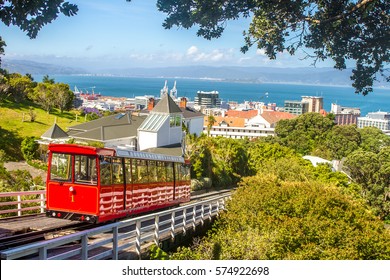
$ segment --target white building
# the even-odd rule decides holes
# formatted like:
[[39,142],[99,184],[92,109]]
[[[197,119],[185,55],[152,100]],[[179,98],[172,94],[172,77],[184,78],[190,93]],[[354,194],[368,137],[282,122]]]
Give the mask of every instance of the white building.
[[145,120],[138,129],[138,150],[142,151],[147,149],[177,144],[181,144],[183,136],[182,129],[182,123],[183,113],[179,107],[168,94],[165,94],[153,109]]
[[359,117],[357,121],[357,126],[358,128],[369,127],[376,127],[386,133],[390,132],[390,114],[389,112],[385,112],[377,111],[379,112],[374,112],[368,113],[366,117]]

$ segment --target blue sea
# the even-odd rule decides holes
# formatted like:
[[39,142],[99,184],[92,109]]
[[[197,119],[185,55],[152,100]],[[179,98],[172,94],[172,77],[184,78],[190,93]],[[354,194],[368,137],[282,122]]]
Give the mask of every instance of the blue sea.
[[[168,84],[168,88],[171,89],[176,81],[178,94],[179,97],[184,96],[193,101],[197,91],[218,91],[220,98],[224,101],[235,101],[239,102],[250,101],[260,101],[268,103],[275,103],[280,107],[284,106],[284,100],[300,100],[302,96],[322,96],[324,101],[324,109],[330,112],[331,103],[336,103],[342,106],[360,108],[363,117],[369,112],[379,111],[385,111],[390,112],[390,88],[383,89],[375,88],[374,91],[366,96],[355,94],[353,87],[348,87],[317,85],[277,84],[255,83],[244,83],[213,80],[188,79],[178,78],[145,78],[102,76],[81,76],[77,75],[61,76],[54,75],[49,78],[54,78],[56,82],[67,83],[73,91],[75,85],[79,90],[91,92],[100,93],[105,96],[122,97],[132,97],[142,95],[148,95],[159,96],[166,80]],[[34,77],[36,81],[42,81],[42,76]]]

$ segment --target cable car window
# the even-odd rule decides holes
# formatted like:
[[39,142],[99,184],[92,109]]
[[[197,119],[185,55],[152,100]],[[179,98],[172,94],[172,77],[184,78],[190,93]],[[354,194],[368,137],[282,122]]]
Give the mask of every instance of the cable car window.
[[72,179],[72,156],[68,154],[57,153],[53,153],[52,155],[50,167],[50,179],[54,181],[61,181],[70,182]]
[[149,182],[158,182],[159,180],[158,176],[157,171],[156,161],[148,161],[148,166]]
[[146,183],[149,181],[147,161],[145,160],[133,160],[134,167],[135,171],[133,174],[133,182],[136,183]]
[[167,182],[172,182],[174,181],[173,174],[174,176],[173,171],[173,163],[169,162],[167,162],[166,161],[165,166],[167,177]]
[[125,161],[125,167],[126,179],[126,183],[130,183],[130,184],[132,183],[132,179],[131,174],[133,173],[134,175],[135,170],[133,169],[132,171],[133,165],[131,163],[131,159],[126,158]]
[[97,176],[96,157],[94,156],[75,155],[75,182],[77,183],[88,184],[96,184],[97,182]]
[[113,162],[112,167],[113,174],[112,176],[114,185],[115,184],[123,184],[123,169],[122,160],[119,158],[113,158]]
[[100,184],[103,185],[111,185],[112,183],[112,163],[111,165],[112,159],[109,157],[102,157],[100,160]]
[[167,176],[165,167],[165,163],[163,162],[157,162],[157,180],[161,182],[167,182]]

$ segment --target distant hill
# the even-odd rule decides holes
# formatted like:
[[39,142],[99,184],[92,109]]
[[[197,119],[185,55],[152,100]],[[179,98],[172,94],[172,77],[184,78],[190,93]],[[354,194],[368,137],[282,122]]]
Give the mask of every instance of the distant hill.
[[313,67],[299,68],[282,68],[260,67],[243,67],[227,66],[221,67],[199,66],[187,66],[185,67],[144,68],[116,69],[105,70],[107,74],[138,77],[190,78],[205,79],[218,79],[230,81],[236,81],[260,83],[289,83],[312,84],[350,85],[351,68],[342,71],[332,68],[317,68]]
[[83,74],[87,72],[80,68],[66,67],[52,64],[42,63],[32,61],[24,60],[12,60],[2,59],[1,67],[7,70],[11,73],[17,73],[26,74],[28,73],[34,75],[64,75],[79,74]]
[[[218,67],[206,66],[185,66],[177,67],[143,68],[110,69],[100,70],[86,70],[79,68],[65,67],[57,65],[36,62],[24,60],[8,60],[4,59],[1,66],[11,72],[17,72],[23,74],[28,73],[34,75],[62,75],[89,74],[154,78],[158,77],[165,78],[184,78],[207,79],[215,79],[227,81],[262,83],[290,83],[320,85],[334,85],[351,86],[352,81],[349,79],[352,73],[352,69],[346,69],[342,71],[332,68],[317,68],[313,67],[291,68],[251,67],[225,66]],[[388,87],[390,83],[376,83],[376,86],[384,86]]]

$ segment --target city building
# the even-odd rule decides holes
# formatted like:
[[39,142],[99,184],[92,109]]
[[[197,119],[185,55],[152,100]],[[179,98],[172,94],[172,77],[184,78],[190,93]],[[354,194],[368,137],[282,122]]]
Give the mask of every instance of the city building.
[[195,106],[197,106],[199,108],[220,108],[221,104],[221,100],[219,97],[219,92],[217,91],[213,91],[207,92],[203,91],[199,91],[198,90],[197,95],[194,100],[195,102]]
[[309,104],[307,103],[303,103],[302,101],[294,100],[286,100],[284,103],[284,112],[290,113],[296,115],[300,115],[305,113],[308,112],[308,108]]
[[289,113],[296,115],[300,115],[309,112],[314,112],[319,113],[323,112],[323,97],[309,96],[302,96],[302,97],[301,101],[295,100],[286,100],[284,103],[284,107],[283,111]]
[[379,112],[374,112],[368,113],[366,117],[358,117],[357,122],[357,126],[358,128],[369,127],[376,127],[386,133],[390,133],[390,114],[389,112],[385,112],[377,111]]
[[346,107],[333,103],[331,105],[331,110],[330,112],[334,114],[335,118],[335,123],[338,125],[346,125],[357,124],[357,120],[361,113],[359,108],[354,108]]
[[308,108],[307,112],[313,112],[320,113],[323,108],[323,97],[311,96],[302,96],[302,103],[306,103],[308,104]]
[[204,118],[204,127],[203,129],[204,133],[208,133],[210,137],[215,137],[219,136],[236,139],[240,139],[247,138],[252,139],[260,137],[273,136],[275,135],[275,129],[276,123],[282,119],[291,119],[297,116],[289,113],[274,111],[264,111],[261,115],[252,113],[256,113],[260,112],[256,110],[240,111],[229,110],[222,116],[214,116],[215,122],[210,128],[208,124],[209,118],[207,117]]
[[246,127],[256,127],[271,128],[275,128],[276,124],[281,120],[286,119],[292,119],[296,117],[296,115],[289,113],[285,112],[273,111],[265,111],[260,115],[258,115],[249,120],[246,124]]

